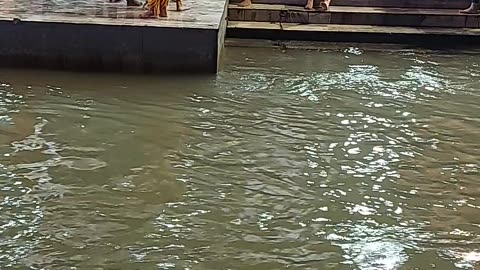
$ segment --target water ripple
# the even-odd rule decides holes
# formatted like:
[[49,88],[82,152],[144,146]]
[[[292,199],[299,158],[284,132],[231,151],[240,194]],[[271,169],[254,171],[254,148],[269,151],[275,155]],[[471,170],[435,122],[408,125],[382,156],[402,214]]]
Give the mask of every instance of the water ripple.
[[479,107],[479,58],[471,54],[448,55],[437,52],[406,51],[402,53],[374,52],[352,47],[334,51],[270,51],[227,48],[226,55],[228,66],[215,78],[165,78],[46,73],[6,71],[0,77],[0,268],[63,269],[131,268],[160,269],[326,269],[474,269],[479,265],[480,227],[477,180],[480,172],[479,150],[480,122],[476,113]]

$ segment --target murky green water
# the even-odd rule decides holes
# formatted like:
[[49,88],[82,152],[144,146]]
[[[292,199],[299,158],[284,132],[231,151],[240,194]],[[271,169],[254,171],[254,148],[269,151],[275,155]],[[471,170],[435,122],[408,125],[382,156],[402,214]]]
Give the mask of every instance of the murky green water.
[[0,269],[388,269],[474,269],[480,260],[480,56],[414,52],[394,53],[361,51],[354,49],[338,52],[273,51],[269,49],[229,49],[226,57],[227,69],[216,77],[167,78],[2,70],[0,76]]

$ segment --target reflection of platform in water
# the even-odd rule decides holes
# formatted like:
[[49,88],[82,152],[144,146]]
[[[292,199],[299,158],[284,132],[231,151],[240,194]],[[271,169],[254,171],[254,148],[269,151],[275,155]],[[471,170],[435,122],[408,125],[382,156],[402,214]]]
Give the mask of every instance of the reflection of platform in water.
[[47,0],[33,1],[19,0],[21,1],[0,0],[0,65],[6,66],[47,67],[51,68],[144,71],[185,71],[216,72],[223,43],[226,24],[226,1],[187,0],[183,3],[191,9],[180,12],[174,11],[175,2],[170,4],[168,18],[154,19],[140,19],[138,16],[145,11],[140,7],[126,7],[125,2],[115,4],[92,0],[76,1]]

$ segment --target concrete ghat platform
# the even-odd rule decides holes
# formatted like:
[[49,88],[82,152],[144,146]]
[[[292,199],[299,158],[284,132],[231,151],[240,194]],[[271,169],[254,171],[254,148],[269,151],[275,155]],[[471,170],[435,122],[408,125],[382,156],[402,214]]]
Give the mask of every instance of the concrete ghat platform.
[[191,72],[214,73],[219,69],[226,27],[227,0],[184,0],[184,4],[191,9],[180,12],[174,11],[175,3],[170,3],[168,19],[141,19],[137,17],[145,11],[140,7],[126,7],[126,2],[108,3],[98,0],[69,1],[65,0],[0,0],[0,67],[34,67],[59,69],[146,72]]
[[[302,7],[280,4],[254,4],[249,7],[239,7],[233,4],[229,5],[229,14],[228,37],[249,39],[258,38],[276,40],[294,40],[332,42],[387,43],[419,45],[440,48],[477,47],[480,43],[480,14],[467,15],[460,13],[458,9],[446,8],[447,1],[443,2],[443,8],[415,8],[383,7],[394,3],[389,0],[372,0],[366,2],[378,5],[385,5],[381,7],[361,6],[359,0],[344,0],[343,3],[349,3],[353,6],[334,6],[342,0],[333,0],[333,4],[327,11],[321,12],[317,10],[306,10]],[[401,0],[405,5],[419,3],[420,0]],[[439,3],[444,0],[426,0],[428,4]],[[450,0],[447,5],[458,3],[464,0]]]
[[317,24],[281,23],[263,22],[240,21],[229,23],[227,34],[229,38],[233,38],[248,39],[254,37],[261,37],[268,40],[295,40],[310,41],[360,43],[376,43],[407,44],[438,48],[458,49],[476,47],[480,46],[480,29],[466,28],[410,27],[377,26],[367,25],[351,25]]
[[470,15],[461,14],[458,10],[452,9],[429,9],[395,8],[362,7],[344,6],[331,6],[327,12],[320,12],[313,10],[306,10],[302,7],[283,5],[254,4],[252,7],[246,8],[239,7],[235,5],[230,5],[229,10],[229,19],[233,21],[279,22],[286,23],[321,24],[338,24],[361,25],[398,26],[421,27],[439,27],[462,28],[480,28],[480,17],[478,14]]
[[[373,7],[396,8],[406,8],[429,9],[463,9],[469,6],[472,0],[334,0],[331,2],[331,6],[340,6],[363,7]],[[254,3],[257,4],[278,4],[282,5],[305,6],[307,0],[255,0]],[[229,3],[235,3],[239,2],[239,0],[233,0]],[[315,0],[314,3],[318,3],[318,0]]]

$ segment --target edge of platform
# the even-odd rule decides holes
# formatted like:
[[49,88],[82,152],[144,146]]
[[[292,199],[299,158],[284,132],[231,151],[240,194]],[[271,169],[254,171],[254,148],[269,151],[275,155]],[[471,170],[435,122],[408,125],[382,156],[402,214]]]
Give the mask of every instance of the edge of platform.
[[230,22],[227,32],[227,38],[256,39],[279,40],[292,40],[334,42],[378,43],[407,44],[412,44],[424,46],[430,46],[445,47],[452,46],[459,47],[478,46],[480,43],[480,29],[466,29],[454,28],[450,29],[442,28],[425,28],[403,27],[381,26],[359,25],[338,25],[326,24],[324,25],[289,23],[249,22],[236,22]]

